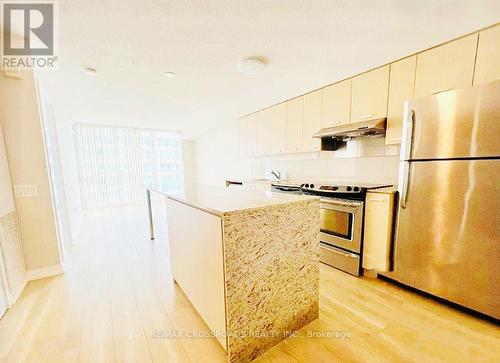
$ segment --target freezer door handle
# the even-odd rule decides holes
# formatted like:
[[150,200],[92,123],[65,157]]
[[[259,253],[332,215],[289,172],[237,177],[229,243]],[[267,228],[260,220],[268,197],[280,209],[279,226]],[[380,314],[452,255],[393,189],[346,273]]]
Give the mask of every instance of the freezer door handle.
[[[405,116],[403,121],[405,134],[403,140],[401,151],[401,161],[408,160],[411,158],[413,146],[414,139],[415,121],[415,110],[411,109],[405,112]],[[407,101],[404,108],[409,106]]]

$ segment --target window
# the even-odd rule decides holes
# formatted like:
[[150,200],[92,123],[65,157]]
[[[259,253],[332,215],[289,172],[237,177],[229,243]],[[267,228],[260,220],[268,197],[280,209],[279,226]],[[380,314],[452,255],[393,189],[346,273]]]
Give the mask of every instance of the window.
[[74,129],[79,166],[82,207],[88,209],[139,204],[145,202],[145,188],[155,189],[160,191],[178,194],[183,192],[182,142],[178,133],[165,131],[84,124],[75,124]]

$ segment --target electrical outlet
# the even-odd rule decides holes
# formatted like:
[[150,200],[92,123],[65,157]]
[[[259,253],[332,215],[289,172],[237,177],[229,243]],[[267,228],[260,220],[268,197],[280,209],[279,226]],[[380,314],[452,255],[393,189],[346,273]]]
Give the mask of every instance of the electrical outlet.
[[37,185],[14,185],[14,196],[18,198],[27,197],[36,197],[38,196],[38,192]]

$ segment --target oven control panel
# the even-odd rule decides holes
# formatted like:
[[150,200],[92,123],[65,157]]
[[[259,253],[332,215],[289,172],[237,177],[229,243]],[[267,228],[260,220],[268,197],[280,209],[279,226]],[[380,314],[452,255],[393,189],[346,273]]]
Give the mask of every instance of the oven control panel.
[[316,185],[313,183],[305,183],[300,186],[304,191],[315,192],[315,191],[325,193],[354,193],[352,194],[361,193],[365,193],[366,189],[358,186],[342,185]]

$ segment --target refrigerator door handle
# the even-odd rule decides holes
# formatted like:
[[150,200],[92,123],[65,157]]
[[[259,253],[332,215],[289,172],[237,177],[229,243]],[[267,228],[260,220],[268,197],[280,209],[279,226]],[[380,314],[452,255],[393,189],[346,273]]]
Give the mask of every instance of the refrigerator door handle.
[[412,109],[408,109],[409,105],[407,101],[405,104],[405,115],[404,124],[405,136],[403,139],[401,154],[400,181],[399,189],[400,195],[400,205],[402,209],[405,209],[407,205],[408,193],[410,174],[410,169],[411,165],[409,161],[408,161],[411,157],[413,146],[414,139],[415,119],[415,111]]
[[410,173],[411,163],[409,162],[403,162],[402,165],[402,181],[400,191],[401,195],[400,200],[400,205],[402,209],[406,209],[407,205],[408,197],[408,192],[410,181]]

